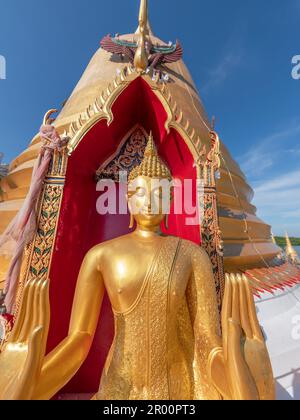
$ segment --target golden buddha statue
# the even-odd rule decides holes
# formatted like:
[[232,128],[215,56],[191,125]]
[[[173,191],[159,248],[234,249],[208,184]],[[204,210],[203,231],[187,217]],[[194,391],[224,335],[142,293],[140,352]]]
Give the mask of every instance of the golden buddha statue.
[[[142,163],[130,173],[128,200],[130,210],[137,226],[134,232],[127,235],[96,246],[86,255],[78,279],[68,337],[46,357],[45,351],[50,314],[47,283],[30,283],[26,285],[20,310],[13,332],[0,358],[0,399],[50,399],[68,383],[84,362],[92,345],[105,290],[108,294],[113,309],[115,321],[115,336],[103,371],[99,392],[94,398],[100,400],[204,400],[208,399],[263,400],[275,398],[274,382],[269,355],[258,322],[252,293],[245,277],[232,275],[227,277],[222,316],[222,336],[211,263],[205,251],[193,243],[174,237],[163,235],[160,228],[166,216],[161,210],[154,214],[153,207],[162,209],[162,191],[151,191],[152,180],[172,180],[170,171],[159,157],[151,136]],[[139,212],[133,212],[133,207],[138,208]]]

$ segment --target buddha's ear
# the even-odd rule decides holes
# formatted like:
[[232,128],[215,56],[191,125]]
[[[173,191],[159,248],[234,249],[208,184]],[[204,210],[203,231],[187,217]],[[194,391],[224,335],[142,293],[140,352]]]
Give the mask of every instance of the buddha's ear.
[[134,226],[135,220],[132,207],[130,200],[128,195],[126,195],[128,206],[129,211],[130,215],[130,226],[129,226],[131,230]]
[[164,222],[165,228],[168,232],[169,228],[169,215],[168,213],[165,217]]
[[129,229],[133,229],[135,224],[135,220],[133,215],[134,214],[130,213],[130,222]]
[[127,204],[128,202],[128,207],[130,214],[130,220],[129,229],[133,229],[134,227],[135,220],[133,214],[132,209],[129,198],[128,194],[126,194]]
[[175,189],[173,185],[170,190],[170,199],[171,205],[174,201],[174,195]]

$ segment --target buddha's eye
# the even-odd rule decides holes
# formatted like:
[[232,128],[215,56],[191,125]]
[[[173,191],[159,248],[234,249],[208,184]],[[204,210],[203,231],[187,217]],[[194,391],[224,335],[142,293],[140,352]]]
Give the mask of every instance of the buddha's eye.
[[146,195],[146,191],[145,188],[141,187],[138,187],[136,190],[135,196],[136,195],[138,197],[144,197]]

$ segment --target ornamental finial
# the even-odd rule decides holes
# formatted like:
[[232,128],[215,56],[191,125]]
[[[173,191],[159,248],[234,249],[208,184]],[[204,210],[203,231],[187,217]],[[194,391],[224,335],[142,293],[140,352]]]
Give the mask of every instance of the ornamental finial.
[[292,245],[291,241],[287,232],[286,233],[286,256],[289,261],[294,264],[299,264],[299,260],[298,255],[296,251]]
[[141,22],[145,25],[146,29],[147,35],[152,36],[153,36],[153,34],[149,21],[148,4],[148,0],[141,0],[140,6],[139,19],[139,25],[136,31],[136,34],[140,34],[140,28]]
[[158,153],[153,137],[152,132],[150,134],[147,145],[144,153],[144,157],[141,164],[133,169],[129,176],[129,182],[134,181],[137,177],[141,176],[145,176],[154,179],[168,179],[171,183],[172,177],[170,170],[167,165],[163,162]]
[[141,0],[140,6],[139,19],[139,26],[143,25],[146,26],[146,31],[148,28],[147,29],[148,17],[148,0]]
[[147,70],[149,58],[149,53],[147,52],[146,43],[151,41],[149,39],[150,30],[148,20],[148,0],[141,0],[139,16],[139,26],[137,32],[138,38],[139,36],[138,42],[138,46],[135,53],[134,61],[134,65],[136,69],[139,73],[143,73]]
[[155,146],[153,135],[151,131],[150,134],[146,148],[144,154],[145,158],[146,156],[148,157],[153,156],[157,156],[157,151],[156,144]]

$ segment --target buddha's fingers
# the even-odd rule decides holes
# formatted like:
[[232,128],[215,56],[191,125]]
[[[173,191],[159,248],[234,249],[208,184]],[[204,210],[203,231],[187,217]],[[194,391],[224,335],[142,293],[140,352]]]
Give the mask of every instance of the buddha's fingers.
[[18,341],[23,342],[27,342],[28,338],[29,338],[29,334],[33,325],[34,317],[34,303],[36,299],[36,296],[38,292],[38,284],[40,283],[35,280],[31,282],[27,299],[26,306],[25,310],[26,310],[24,321],[20,332]]
[[253,294],[250,287],[249,281],[245,275],[243,275],[243,281],[246,293],[248,306],[248,310],[250,322],[253,334],[256,338],[262,342],[265,342],[258,319],[254,300]]
[[251,326],[249,314],[248,304],[247,299],[247,295],[244,281],[241,275],[237,275],[237,280],[239,288],[239,292],[240,298],[239,297],[240,305],[240,312],[241,326],[246,336],[251,339],[253,338],[253,332]]
[[28,351],[28,355],[24,367],[17,385],[17,394],[14,399],[19,400],[29,400],[31,399],[40,374],[41,368],[41,357],[40,359],[42,340],[43,332],[43,328],[36,328],[31,334],[29,338]]
[[222,331],[223,341],[224,355],[225,361],[227,358],[227,350],[228,344],[227,342],[228,338],[228,321],[232,316],[232,287],[230,278],[229,274],[226,274],[225,283],[225,289],[223,302],[222,313]]
[[49,291],[49,287],[50,283],[49,280],[42,282],[40,297],[38,312],[38,315],[37,326],[42,326],[43,328],[44,336],[43,338],[45,346],[46,344],[48,334],[50,322],[50,310]]
[[227,371],[230,378],[230,383],[231,391],[234,400],[259,400],[259,396],[257,391],[256,386],[244,357],[244,355],[241,346],[243,332],[240,325],[232,319],[228,319],[228,352]]
[[28,339],[31,334],[33,330],[37,328],[42,326],[39,322],[40,305],[41,293],[43,282],[44,281],[40,280],[36,283],[36,289],[33,303],[32,312],[33,313],[32,322],[28,324],[27,335]]
[[24,289],[21,304],[18,315],[16,319],[14,327],[12,332],[9,338],[8,343],[16,342],[19,341],[19,336],[24,322],[26,311],[28,296],[31,285],[31,282],[29,282],[25,285]]
[[240,313],[240,304],[239,287],[237,279],[235,274],[231,274],[230,279],[231,279],[232,289],[232,318],[234,322],[240,325],[241,324]]
[[227,354],[228,354],[226,362],[227,364],[226,369],[229,374],[230,378],[230,383],[231,393],[234,399],[243,399],[236,394],[235,384],[238,384],[239,375],[242,370],[242,368],[244,361],[242,357],[241,350],[241,345],[242,331],[240,325],[231,318],[227,320],[228,328],[227,327],[228,335],[228,343]]

